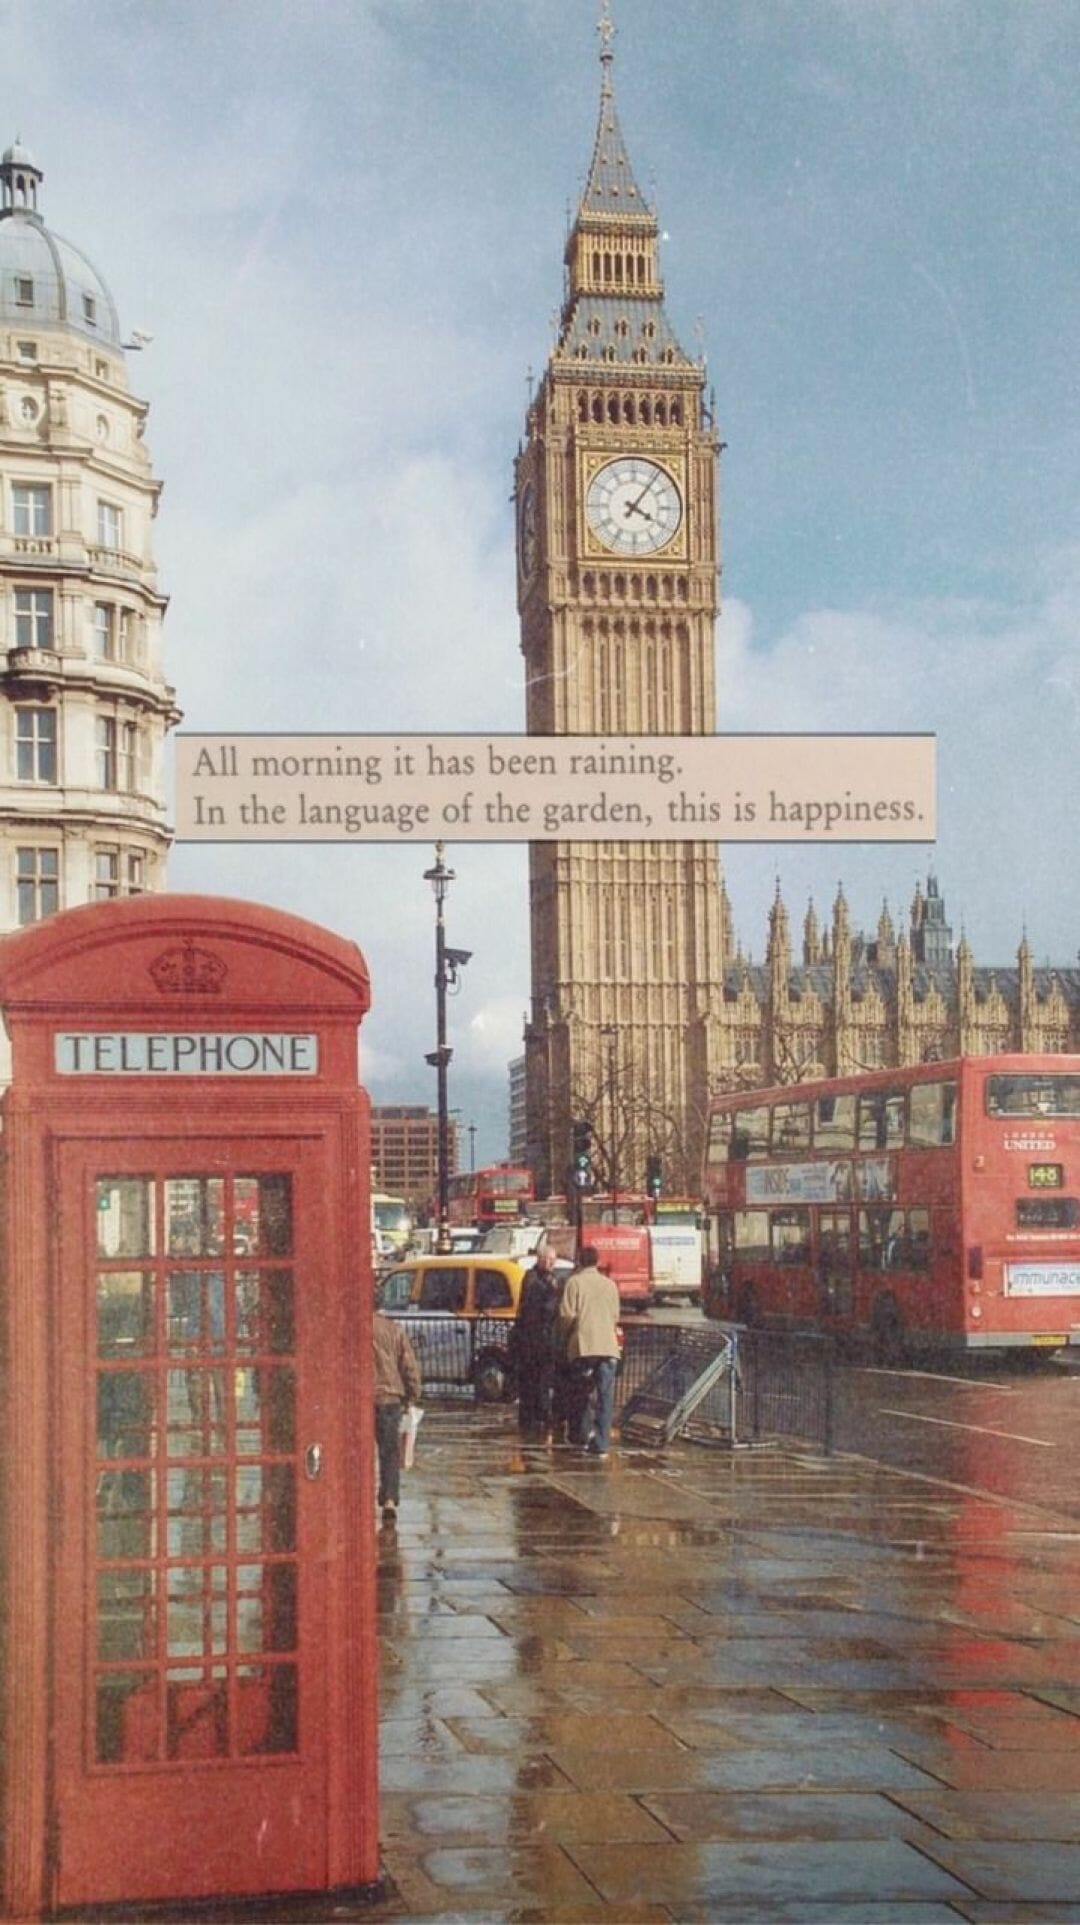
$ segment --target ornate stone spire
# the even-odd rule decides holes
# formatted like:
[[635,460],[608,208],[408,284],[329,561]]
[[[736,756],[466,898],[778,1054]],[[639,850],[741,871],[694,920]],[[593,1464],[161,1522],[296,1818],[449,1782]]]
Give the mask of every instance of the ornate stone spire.
[[613,88],[614,26],[607,0],[604,2],[597,30],[600,37],[601,91],[597,133],[586,186],[580,203],[581,211],[605,216],[615,214],[648,215],[649,210],[634,177],[618,117]]

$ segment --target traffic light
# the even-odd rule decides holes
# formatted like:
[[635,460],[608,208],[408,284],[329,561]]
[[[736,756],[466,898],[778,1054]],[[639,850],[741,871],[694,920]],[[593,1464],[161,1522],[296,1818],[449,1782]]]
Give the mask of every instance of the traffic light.
[[654,1200],[660,1197],[662,1191],[663,1177],[662,1160],[660,1156],[654,1153],[648,1157],[646,1169],[646,1189],[649,1196]]
[[572,1160],[572,1168],[574,1185],[578,1190],[585,1191],[591,1187],[593,1178],[591,1147],[593,1132],[591,1124],[585,1119],[573,1121],[572,1130],[573,1151]]

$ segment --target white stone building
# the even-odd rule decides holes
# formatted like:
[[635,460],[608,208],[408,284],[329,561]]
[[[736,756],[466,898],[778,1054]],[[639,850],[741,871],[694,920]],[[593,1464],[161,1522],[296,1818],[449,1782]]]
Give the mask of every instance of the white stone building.
[[46,228],[38,207],[42,172],[17,141],[0,160],[0,931],[24,925],[66,906],[163,887],[168,842],[163,759],[165,735],[180,713],[162,670],[161,624],[166,602],[157,585],[151,531],[160,491],[143,438],[147,406],[131,393],[117,310],[101,276],[80,251]]

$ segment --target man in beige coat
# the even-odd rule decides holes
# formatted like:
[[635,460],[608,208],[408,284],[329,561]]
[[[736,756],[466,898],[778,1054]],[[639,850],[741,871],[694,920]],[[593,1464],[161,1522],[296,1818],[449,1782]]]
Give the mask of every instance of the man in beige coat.
[[[615,1383],[621,1353],[618,1332],[620,1301],[617,1286],[598,1267],[598,1253],[588,1245],[581,1250],[579,1265],[565,1285],[559,1315],[575,1391],[571,1415],[571,1440],[600,1458],[609,1455]],[[589,1409],[591,1399],[595,1398],[595,1412],[590,1435]]]
[[379,1485],[377,1500],[387,1523],[396,1516],[400,1493],[400,1433],[402,1412],[407,1405],[420,1403],[421,1375],[415,1354],[406,1331],[398,1322],[376,1311],[373,1318],[375,1425]]

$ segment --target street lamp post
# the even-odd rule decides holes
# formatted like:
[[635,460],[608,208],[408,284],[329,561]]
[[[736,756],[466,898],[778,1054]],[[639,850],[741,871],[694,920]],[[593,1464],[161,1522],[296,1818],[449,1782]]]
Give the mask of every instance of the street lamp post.
[[449,1217],[449,1144],[448,1067],[453,1051],[447,1044],[446,1001],[448,989],[457,986],[459,969],[469,961],[471,952],[451,948],[446,945],[443,905],[450,884],[455,878],[455,872],[444,865],[444,844],[440,841],[435,844],[435,866],[424,872],[424,879],[432,883],[436,904],[435,941],[436,1049],[424,1058],[437,1072],[437,1216],[436,1251],[442,1255],[451,1248]]

